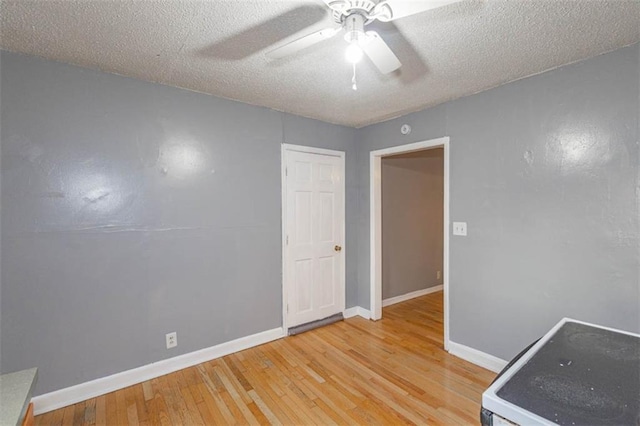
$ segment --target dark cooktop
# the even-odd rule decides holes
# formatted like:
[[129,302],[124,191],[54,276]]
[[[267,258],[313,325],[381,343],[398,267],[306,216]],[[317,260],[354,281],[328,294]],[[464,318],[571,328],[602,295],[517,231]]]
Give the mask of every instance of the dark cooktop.
[[499,397],[550,421],[563,425],[627,425],[640,426],[640,338],[579,323],[567,322],[558,329],[548,342],[496,392]]

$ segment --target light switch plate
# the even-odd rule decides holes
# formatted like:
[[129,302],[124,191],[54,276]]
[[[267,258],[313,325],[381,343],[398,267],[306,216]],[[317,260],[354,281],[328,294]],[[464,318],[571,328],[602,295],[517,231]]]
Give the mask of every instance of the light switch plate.
[[460,236],[467,236],[467,223],[465,222],[453,222],[453,235]]

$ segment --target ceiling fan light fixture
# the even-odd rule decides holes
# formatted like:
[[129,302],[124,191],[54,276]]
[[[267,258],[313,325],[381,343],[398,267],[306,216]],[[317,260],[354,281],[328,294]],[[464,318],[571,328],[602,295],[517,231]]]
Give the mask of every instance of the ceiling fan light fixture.
[[346,59],[348,63],[354,64],[358,63],[362,59],[363,51],[358,42],[356,41],[350,43],[346,49],[345,54]]
[[376,31],[365,31],[365,26],[375,21],[388,22],[459,2],[464,0],[323,0],[330,10],[335,24],[339,25],[315,32],[299,38],[268,52],[267,57],[274,59],[279,59],[332,37],[340,32],[344,32],[344,39],[348,44],[345,54],[346,61],[353,65],[354,73],[352,89],[357,90],[357,85],[355,81],[355,66],[365,54],[375,67],[383,74],[389,74],[403,66],[400,61],[389,46]]
[[346,17],[342,25],[345,31],[345,40],[350,43],[356,42],[362,40],[365,36],[364,25],[365,27],[366,18],[358,13],[354,13]]
[[345,55],[347,62],[354,64],[358,63],[362,58],[363,54],[363,50],[360,44],[366,37],[364,30],[365,21],[365,17],[358,13],[353,13],[346,17],[343,23],[345,34],[344,38],[349,44],[346,50]]

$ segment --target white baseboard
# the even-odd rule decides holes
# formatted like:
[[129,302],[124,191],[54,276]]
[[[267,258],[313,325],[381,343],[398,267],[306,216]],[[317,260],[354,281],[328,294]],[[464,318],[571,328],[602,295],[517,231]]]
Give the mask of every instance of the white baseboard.
[[508,362],[504,360],[483,352],[461,344],[449,341],[448,348],[449,353],[460,358],[487,369],[494,372],[498,373],[506,366]]
[[204,349],[181,355],[129,370],[34,397],[32,401],[34,405],[34,411],[36,415],[44,413],[89,399],[164,375],[201,363],[285,337],[283,329],[280,327],[237,339]]
[[382,301],[382,306],[384,307],[398,303],[402,302],[425,295],[443,290],[443,285],[439,285],[425,289],[419,290],[402,295],[389,298]]
[[345,319],[353,317],[358,315],[357,312],[358,307],[357,306],[355,307],[347,308],[343,313],[343,315]]
[[366,319],[371,319],[371,314],[370,310],[365,309],[361,307],[357,307],[357,315]]
[[371,319],[371,315],[370,311],[361,307],[357,306],[355,307],[349,308],[344,311],[343,315],[345,319],[357,316],[360,316],[366,319]]

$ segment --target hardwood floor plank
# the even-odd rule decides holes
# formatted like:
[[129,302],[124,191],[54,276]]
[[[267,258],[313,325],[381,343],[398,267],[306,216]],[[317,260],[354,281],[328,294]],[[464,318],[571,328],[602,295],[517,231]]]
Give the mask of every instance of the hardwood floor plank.
[[[216,374],[208,369],[210,363],[205,363],[200,365],[201,376],[207,387],[208,393],[214,401],[215,406],[223,417],[226,424],[235,424],[236,419],[244,419],[240,412],[235,407],[235,405],[229,406],[225,400],[222,384]],[[220,382],[217,385],[216,382]]]
[[135,394],[134,392],[135,386],[131,386],[124,389],[125,395],[125,399],[126,413],[129,425],[140,425],[140,420],[138,414],[135,398]]
[[96,419],[96,397],[86,401],[85,406],[84,414],[83,425],[95,425]]
[[190,417],[194,425],[202,426],[206,425],[197,407],[197,405],[192,395],[191,391],[188,387],[184,387],[178,390],[181,394],[185,404],[185,409],[191,414]]
[[250,369],[245,371],[245,376],[250,382],[255,389],[249,392],[255,392],[273,411],[274,415],[284,424],[294,424],[297,418],[290,409],[290,408],[277,403],[284,394],[268,377],[265,373],[259,370]]
[[136,405],[134,404],[127,406],[127,414],[128,424],[131,425],[139,425],[139,423]]
[[383,320],[375,322],[356,317],[298,335],[285,338],[201,364],[36,417],[37,425],[174,425],[269,424],[278,425],[387,424],[452,425],[477,424],[482,391],[489,385],[495,374],[448,354],[443,348],[443,322],[442,291],[383,308]]
[[138,420],[141,425],[147,425],[151,424],[149,414],[148,406],[145,400],[143,387],[141,383],[132,387],[132,392],[137,412]]
[[[62,423],[62,419],[64,415],[64,408],[61,408],[61,409],[49,412],[51,413],[50,421],[46,422],[42,422],[43,425],[60,426]],[[36,420],[38,417],[42,417],[40,416],[36,416]]]
[[245,402],[235,388],[220,366],[216,365],[214,369],[215,374],[220,380],[224,389],[222,396],[228,406],[232,409],[237,409],[241,414],[241,416],[236,415],[235,417],[244,419],[242,421],[252,425],[258,424],[257,420],[249,408],[247,407]]
[[[228,423],[227,418],[232,419],[231,413],[230,412],[226,418],[219,408],[217,403],[212,396],[208,389],[206,384],[203,382],[198,385],[203,399],[202,405],[203,404],[206,406],[213,419],[213,424],[223,424]],[[203,419],[207,420],[206,419],[203,414]]]
[[69,425],[73,425],[74,417],[75,410],[76,406],[83,406],[85,402],[81,402],[81,403],[63,408],[64,411],[62,419],[62,425],[66,426]]
[[117,405],[116,392],[111,392],[105,396],[106,418],[106,424],[109,425],[117,424]]
[[270,410],[268,406],[257,393],[254,389],[248,391],[250,396],[263,414],[270,424],[275,425],[280,425],[282,424],[274,413]]
[[[56,410],[50,413],[53,413],[51,417],[51,419],[49,425],[55,426],[59,426],[62,425],[63,419],[63,417],[65,409],[64,408],[62,409]],[[35,416],[37,417],[35,418],[39,417],[41,416]],[[42,423],[45,424],[47,423]]]
[[190,407],[195,408],[191,400],[185,399],[185,395],[190,395],[189,391],[184,393],[182,391],[187,386],[181,371],[167,376],[174,380],[169,380],[169,385],[172,392],[171,396],[173,401],[174,407],[176,407],[180,415],[181,420],[180,424],[199,425],[203,425],[199,411],[190,408]]
[[116,401],[116,406],[117,424],[128,424],[127,408],[126,403],[126,389],[122,389],[122,390],[114,392]]
[[145,401],[148,401],[152,400],[154,396],[153,391],[152,381],[147,381],[142,383],[144,397]]
[[83,403],[77,404],[73,407],[75,407],[72,423],[72,424],[77,425],[82,425],[84,422],[85,413],[85,409],[87,401]]
[[54,410],[50,412],[42,414],[44,415],[36,416],[34,419],[34,423],[36,426],[47,425],[52,424],[52,418],[54,414]]
[[107,422],[106,417],[106,397],[107,396],[103,395],[96,398],[96,423],[95,421],[96,426],[106,426]]
[[165,412],[169,424],[181,424],[182,420],[180,415],[178,406],[174,402],[173,392],[170,386],[168,379],[169,375],[158,377],[157,380],[157,384],[158,400],[164,404]]

